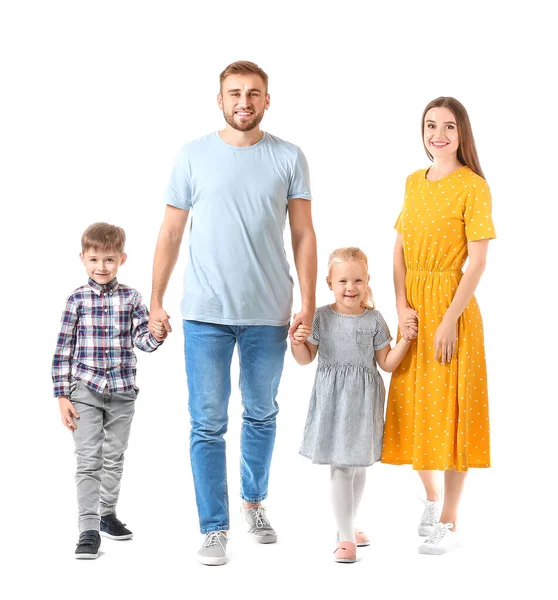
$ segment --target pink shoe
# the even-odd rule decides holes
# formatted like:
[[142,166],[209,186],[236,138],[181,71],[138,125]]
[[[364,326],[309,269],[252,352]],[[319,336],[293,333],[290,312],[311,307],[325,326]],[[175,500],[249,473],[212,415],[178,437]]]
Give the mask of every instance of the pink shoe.
[[[370,545],[370,541],[366,534],[362,531],[359,531],[355,529],[355,536],[356,546],[359,547],[363,547],[368,546]],[[337,542],[339,542],[339,533],[337,533]]]
[[339,542],[335,551],[334,552],[334,558],[335,562],[344,563],[354,563],[356,560],[356,544],[346,541]]
[[356,546],[359,547],[363,547],[368,546],[370,545],[370,541],[366,534],[362,531],[359,531],[355,530],[355,534]]

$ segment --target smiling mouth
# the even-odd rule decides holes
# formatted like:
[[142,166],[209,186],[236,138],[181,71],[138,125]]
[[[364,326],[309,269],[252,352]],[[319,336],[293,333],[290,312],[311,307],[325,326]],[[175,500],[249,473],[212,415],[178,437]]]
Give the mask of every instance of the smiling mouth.
[[235,111],[235,114],[241,117],[248,117],[252,115],[253,113],[249,111]]
[[448,144],[449,146],[449,142],[430,142],[431,146],[435,147],[436,148],[442,148],[447,146]]

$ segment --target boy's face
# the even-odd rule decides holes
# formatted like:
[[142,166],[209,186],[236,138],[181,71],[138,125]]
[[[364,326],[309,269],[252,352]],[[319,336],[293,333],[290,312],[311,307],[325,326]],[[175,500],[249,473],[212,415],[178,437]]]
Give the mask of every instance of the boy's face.
[[127,260],[127,254],[114,251],[102,251],[91,248],[80,254],[80,257],[85,267],[89,277],[101,285],[106,284],[113,280],[117,275],[118,269]]

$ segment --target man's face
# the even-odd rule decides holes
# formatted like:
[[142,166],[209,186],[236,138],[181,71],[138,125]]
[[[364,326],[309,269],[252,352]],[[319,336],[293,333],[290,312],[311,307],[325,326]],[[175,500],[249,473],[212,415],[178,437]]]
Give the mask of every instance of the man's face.
[[262,78],[254,74],[244,74],[242,75],[230,75],[224,79],[221,91],[218,96],[218,104],[227,123],[236,130],[244,132],[249,131],[258,126],[262,119],[265,111],[269,107],[270,99]]

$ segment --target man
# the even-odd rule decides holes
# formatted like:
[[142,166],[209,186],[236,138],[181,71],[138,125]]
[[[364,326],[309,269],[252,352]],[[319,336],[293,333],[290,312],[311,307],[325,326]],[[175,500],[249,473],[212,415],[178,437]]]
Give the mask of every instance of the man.
[[[260,123],[270,103],[267,74],[254,63],[241,61],[229,65],[221,74],[218,105],[227,121],[224,129],[187,144],[178,155],[166,197],[166,211],[155,252],[150,320],[151,331],[160,335],[172,331],[162,302],[179,250],[188,215],[192,211],[189,256],[182,309],[191,426],[190,453],[201,533],[206,535],[198,556],[202,565],[225,565],[229,519],[224,436],[227,429],[230,388],[230,368],[234,345],[238,345],[241,390],[244,410],[241,438],[241,491],[244,515],[250,535],[259,543],[274,543],[277,537],[260,502],[267,497],[270,465],[274,445],[278,407],[275,399],[281,375],[288,334],[294,344],[293,333],[301,322],[310,328],[315,308],[316,241],[312,223],[308,167],[300,148],[260,130]],[[303,306],[288,328],[292,301],[292,282],[282,240],[287,213]]]

